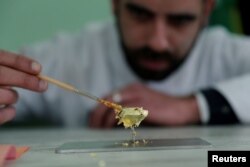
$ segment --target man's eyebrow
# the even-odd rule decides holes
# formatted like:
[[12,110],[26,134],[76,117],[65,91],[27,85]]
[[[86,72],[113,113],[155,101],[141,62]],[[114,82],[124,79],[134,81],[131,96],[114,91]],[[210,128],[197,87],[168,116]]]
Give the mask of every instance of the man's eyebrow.
[[134,12],[139,12],[144,13],[149,15],[153,15],[151,16],[155,15],[153,11],[150,10],[145,7],[139,5],[131,2],[127,2],[129,3],[126,3],[126,8],[131,11]]
[[166,17],[171,20],[183,20],[192,21],[196,19],[197,17],[197,15],[190,13],[179,13],[175,14],[167,14]]

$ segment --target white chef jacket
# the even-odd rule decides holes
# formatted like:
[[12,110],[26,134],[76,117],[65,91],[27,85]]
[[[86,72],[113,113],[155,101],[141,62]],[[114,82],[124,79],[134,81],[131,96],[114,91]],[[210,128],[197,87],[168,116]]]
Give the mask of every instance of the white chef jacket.
[[[204,29],[199,36],[189,56],[181,67],[170,76],[164,80],[159,82],[152,81],[145,83],[151,88],[165,93],[170,95],[181,96],[195,94],[198,100],[202,122],[207,123],[210,116],[206,100],[199,90],[210,88],[215,88],[227,99],[241,122],[246,123],[250,123],[250,101],[247,94],[250,93],[250,39],[246,37],[229,34],[224,28],[219,27]],[[111,92],[118,90],[127,84],[140,81],[127,64],[124,58],[115,24],[111,21],[103,23],[94,23],[87,26],[79,34],[58,34],[56,37],[49,41],[39,43],[31,47],[24,48],[21,52],[26,55],[35,59],[42,64],[43,68],[42,73],[49,76],[71,84],[82,90],[87,91],[99,97],[103,97]],[[88,99],[63,90],[53,85],[49,85],[49,89],[45,93],[41,94],[25,90],[19,89],[20,97],[17,107],[17,112],[16,121],[23,121],[31,117],[35,117],[41,119],[60,125],[71,127],[86,125],[89,113],[97,103]]]

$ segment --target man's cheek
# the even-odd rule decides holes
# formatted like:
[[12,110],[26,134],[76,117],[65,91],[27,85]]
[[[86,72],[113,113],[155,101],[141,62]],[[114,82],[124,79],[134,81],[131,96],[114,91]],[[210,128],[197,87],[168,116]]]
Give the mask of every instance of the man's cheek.
[[190,40],[186,41],[185,41],[179,44],[177,48],[176,46],[176,55],[180,55],[177,57],[181,58],[185,55],[186,55],[188,51],[189,51],[192,46],[192,41]]
[[146,40],[144,36],[144,34],[139,31],[134,30],[130,30],[132,31],[129,31],[125,33],[124,34],[124,42],[128,48],[133,49],[141,48],[141,47],[145,46],[146,42]]

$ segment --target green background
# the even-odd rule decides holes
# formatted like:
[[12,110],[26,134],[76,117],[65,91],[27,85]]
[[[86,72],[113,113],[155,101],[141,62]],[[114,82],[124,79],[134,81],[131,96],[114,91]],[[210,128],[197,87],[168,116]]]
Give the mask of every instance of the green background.
[[[48,38],[61,31],[72,32],[78,32],[87,22],[111,19],[110,0],[0,0],[0,48],[3,49],[15,51],[22,47]],[[237,9],[235,6],[237,0],[217,0],[218,2],[217,6],[211,18],[211,25],[219,24],[223,24],[231,31],[240,33],[242,32],[241,23]]]
[[24,46],[28,45],[41,40],[44,40],[54,35],[59,31],[73,32],[78,31],[88,22],[108,19],[111,17],[110,4],[110,0],[0,0],[0,48],[3,49],[15,51],[19,49]]

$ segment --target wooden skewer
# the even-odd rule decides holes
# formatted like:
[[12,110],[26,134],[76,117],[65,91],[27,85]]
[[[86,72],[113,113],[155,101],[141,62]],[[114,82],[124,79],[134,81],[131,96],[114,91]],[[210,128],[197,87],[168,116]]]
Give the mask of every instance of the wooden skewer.
[[40,74],[39,76],[38,74],[38,78],[42,80],[44,80],[57,86],[64,89],[75,93],[89,98],[96,101],[101,103],[108,107],[113,108],[116,112],[120,112],[122,110],[122,106],[115,103],[110,102],[106,100],[99,98],[85,91],[81,91],[73,86],[69,84],[65,83],[50,77],[46,76]]

